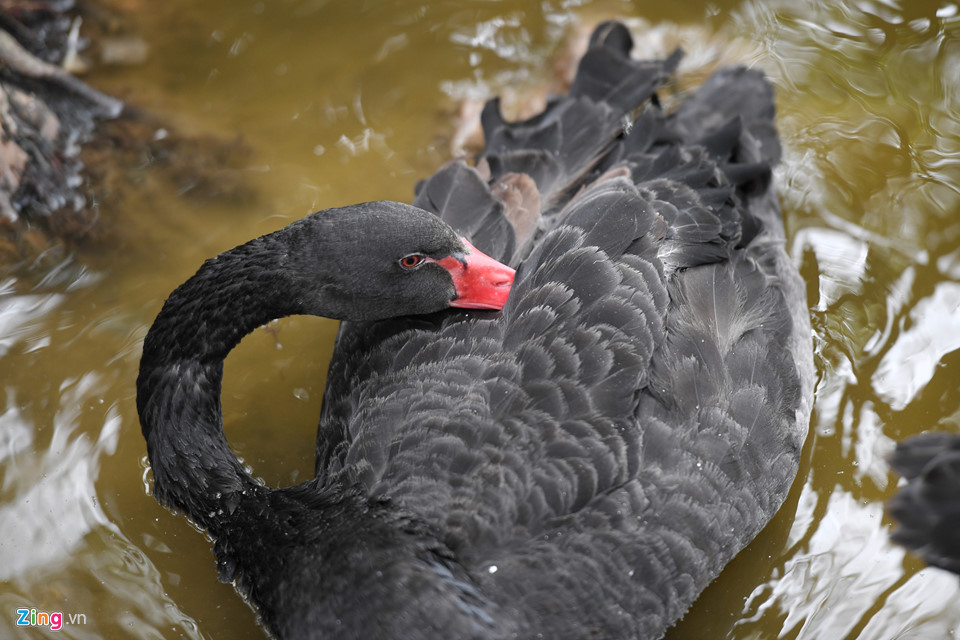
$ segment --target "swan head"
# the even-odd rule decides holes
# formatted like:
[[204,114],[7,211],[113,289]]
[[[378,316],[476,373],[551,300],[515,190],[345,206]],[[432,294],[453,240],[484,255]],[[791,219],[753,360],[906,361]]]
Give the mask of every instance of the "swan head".
[[477,309],[500,310],[506,302],[514,279],[514,270],[479,251],[436,216],[419,208],[395,202],[381,201],[325,210],[311,215],[279,232],[288,246],[287,255],[297,283],[297,294],[304,313],[346,320],[365,321],[437,312],[451,307]]

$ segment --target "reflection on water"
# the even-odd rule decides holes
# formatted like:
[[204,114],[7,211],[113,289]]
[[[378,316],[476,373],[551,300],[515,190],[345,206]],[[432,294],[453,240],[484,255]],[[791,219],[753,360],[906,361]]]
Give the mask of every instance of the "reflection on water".
[[[960,622],[960,611],[947,605],[957,592],[956,577],[929,568],[907,582],[902,567],[904,552],[889,542],[882,520],[882,506],[876,503],[860,504],[839,486],[829,496],[825,514],[815,521],[812,512],[817,498],[805,488],[794,532],[804,539],[803,550],[786,561],[781,575],[758,587],[751,596],[759,601],[755,604],[748,600],[746,610],[757,609],[754,615],[737,623],[737,637],[773,638],[769,626],[756,624],[766,618],[777,617],[781,626],[780,637],[811,639],[822,638],[947,638]],[[946,590],[933,596],[915,600],[919,584]]]
[[960,283],[947,281],[938,283],[930,296],[923,299],[910,309],[905,328],[899,339],[884,355],[873,381],[877,394],[884,398],[893,410],[901,410],[907,406],[934,376],[937,367],[944,356],[960,348]]
[[[65,381],[59,408],[54,418],[51,442],[42,450],[32,442],[36,429],[25,420],[16,405],[9,406],[2,418],[5,432],[12,435],[10,457],[4,480],[4,490],[11,493],[0,510],[0,528],[8,533],[0,551],[0,579],[9,579],[32,570],[66,562],[87,533],[98,526],[111,527],[110,523],[97,505],[94,485],[98,474],[97,463],[101,456],[115,454],[120,422],[115,410],[111,408],[96,443],[91,443],[84,433],[72,438],[80,408],[98,381],[97,373],[90,372],[80,379]],[[11,393],[11,400],[16,401],[15,394]],[[31,554],[22,553],[29,547]]]
[[[77,378],[65,377],[59,384],[58,394],[43,413],[52,417],[50,424],[33,423],[29,402],[18,402],[16,388],[7,386],[7,406],[0,418],[0,462],[4,470],[0,511],[0,579],[6,587],[0,597],[0,629],[5,637],[21,637],[24,629],[16,626],[15,610],[25,607],[63,614],[65,627],[60,630],[68,637],[84,638],[115,637],[118,633],[132,637],[154,637],[149,628],[177,629],[182,637],[200,637],[166,594],[156,569],[103,510],[97,488],[102,460],[116,454],[122,421],[115,404],[106,405],[104,379],[91,370]],[[78,427],[89,419],[101,422],[98,433],[78,432]],[[95,414],[87,420],[81,419],[81,413]]]
[[42,334],[37,335],[32,327],[33,322],[45,316],[56,308],[63,298],[61,294],[11,296],[15,288],[15,280],[9,279],[0,286],[0,295],[5,295],[0,300],[0,357],[6,354],[14,344],[21,341],[30,342],[29,351],[49,346],[49,337]]
[[[766,70],[776,84],[785,159],[777,174],[792,240],[791,252],[808,283],[820,375],[815,411],[800,476],[783,511],[701,598],[669,638],[943,638],[960,636],[960,588],[955,577],[928,568],[890,543],[882,504],[897,488],[884,459],[896,440],[929,429],[960,430],[960,189],[960,73],[960,12],[955,2],[892,0],[676,3],[656,8],[613,0],[531,3],[514,1],[332,3],[303,0],[177,2],[143,5],[127,17],[149,41],[153,54],[144,67],[93,77],[94,84],[165,112],[181,128],[233,138],[239,133],[252,150],[246,177],[260,195],[255,203],[201,202],[187,192],[156,199],[101,204],[125,231],[129,248],[110,254],[110,246],[1,276],[0,291],[0,637],[49,637],[50,629],[16,627],[16,608],[85,615],[84,623],[66,624],[58,638],[250,637],[258,634],[253,615],[229,585],[218,584],[208,541],[183,519],[160,508],[144,491],[144,449],[135,410],[133,385],[142,337],[166,294],[191,274],[203,259],[319,208],[382,198],[410,200],[412,185],[449,158],[452,99],[522,89],[549,78],[553,53],[578,17],[625,15],[649,24],[641,50],[663,50],[680,42],[689,53],[683,68],[694,80],[722,60],[745,60]],[[232,445],[256,473],[275,486],[300,482],[311,472],[314,431],[335,322],[292,317],[250,335],[227,362],[224,396],[225,425]],[[149,179],[149,167],[138,167],[133,179]]]

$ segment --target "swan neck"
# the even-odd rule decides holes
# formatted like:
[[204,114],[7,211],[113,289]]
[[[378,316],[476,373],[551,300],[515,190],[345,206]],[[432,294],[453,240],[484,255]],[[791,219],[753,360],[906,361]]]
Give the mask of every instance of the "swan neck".
[[243,468],[226,441],[222,425],[221,392],[224,359],[246,334],[268,321],[298,312],[284,272],[285,252],[269,235],[233,249],[205,263],[197,273],[171,294],[145,338],[137,386],[138,411],[154,477],[154,494],[163,503],[183,511],[200,525],[215,533],[238,506],[244,493],[262,489]]

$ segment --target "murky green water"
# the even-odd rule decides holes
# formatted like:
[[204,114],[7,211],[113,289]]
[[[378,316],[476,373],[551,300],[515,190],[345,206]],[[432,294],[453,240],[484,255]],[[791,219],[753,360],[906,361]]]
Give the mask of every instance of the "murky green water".
[[[221,638],[261,636],[253,615],[229,585],[218,584],[209,542],[183,519],[164,510],[149,496],[133,388],[142,337],[166,294],[193,272],[203,259],[320,208],[377,199],[409,200],[414,183],[449,158],[451,99],[534,84],[550,75],[549,57],[576,16],[645,18],[653,24],[649,46],[681,38],[692,68],[719,57],[765,68],[778,87],[779,125],[787,153],[778,175],[795,257],[809,286],[821,381],[803,467],[788,503],[767,530],[709,587],[670,639],[960,638],[960,588],[955,577],[922,566],[888,541],[883,503],[896,489],[883,458],[896,440],[927,429],[960,430],[960,153],[960,10],[952,1],[762,2],[641,3],[586,1],[331,2],[317,0],[144,3],[129,18],[151,45],[150,59],[142,68],[99,72],[91,82],[164,114],[181,129],[241,139],[253,150],[242,175],[258,195],[249,202],[206,200],[184,193],[104,204],[102,217],[121,228],[123,243],[73,255],[58,266],[22,267],[0,279],[0,637]],[[225,421],[232,446],[269,484],[302,482],[312,469],[314,434],[334,323],[294,317],[253,333],[228,360],[224,396]],[[64,630],[15,627],[17,607],[64,613]]]

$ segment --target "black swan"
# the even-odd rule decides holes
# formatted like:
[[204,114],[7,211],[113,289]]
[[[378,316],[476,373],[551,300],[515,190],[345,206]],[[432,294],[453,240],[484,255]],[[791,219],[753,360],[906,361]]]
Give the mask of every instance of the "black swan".
[[889,502],[888,509],[899,524],[892,534],[893,539],[916,553],[931,565],[960,574],[960,434],[926,433],[900,442],[891,458],[891,466],[908,481]]
[[[138,407],[159,501],[183,512],[213,536],[220,575],[249,597],[265,626],[279,638],[658,639],[778,510],[794,480],[811,410],[813,378],[811,336],[803,285],[784,250],[784,230],[770,173],[780,154],[771,88],[760,73],[742,68],[722,69],[669,115],[654,92],[668,80],[680,56],[645,63],[629,58],[633,39],[619,23],[604,23],[595,31],[568,95],[553,99],[540,116],[508,124],[493,100],[481,116],[487,145],[474,166],[454,161],[418,186],[415,206],[380,202],[316,215],[216,257],[170,296],[145,339],[138,384]],[[296,312],[347,318],[341,326],[319,426],[316,478],[297,486],[275,489],[258,484],[235,458],[224,437],[219,397],[223,358],[245,333],[271,319]],[[503,311],[443,311],[457,294],[445,270],[425,261],[423,279],[400,285],[406,263],[467,253],[447,224],[492,257],[518,268]],[[356,252],[387,257],[350,273],[341,258]],[[488,285],[500,287],[505,276],[496,269]]]

